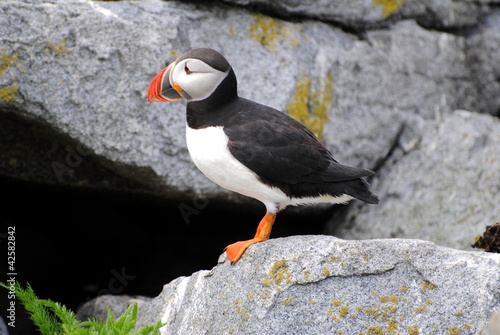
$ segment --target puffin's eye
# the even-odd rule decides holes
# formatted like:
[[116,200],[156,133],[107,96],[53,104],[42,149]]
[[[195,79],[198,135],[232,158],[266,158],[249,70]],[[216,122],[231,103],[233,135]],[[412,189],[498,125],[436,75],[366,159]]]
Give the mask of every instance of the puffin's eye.
[[192,73],[192,71],[188,68],[187,64],[185,64],[185,68],[184,69],[186,74],[188,75]]

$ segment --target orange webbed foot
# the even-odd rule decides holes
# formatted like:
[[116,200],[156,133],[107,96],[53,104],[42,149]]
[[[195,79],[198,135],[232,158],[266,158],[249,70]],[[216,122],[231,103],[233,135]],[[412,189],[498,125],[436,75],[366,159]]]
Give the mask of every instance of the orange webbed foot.
[[226,253],[227,257],[232,264],[236,263],[241,257],[245,251],[250,245],[267,240],[269,238],[272,228],[274,222],[277,214],[273,214],[268,213],[264,217],[259,224],[256,234],[254,238],[249,240],[236,242],[226,247]]
[[231,263],[232,264],[236,263],[240,258],[248,247],[253,244],[258,242],[260,242],[253,239],[249,240],[236,242],[226,247],[226,253],[227,257]]

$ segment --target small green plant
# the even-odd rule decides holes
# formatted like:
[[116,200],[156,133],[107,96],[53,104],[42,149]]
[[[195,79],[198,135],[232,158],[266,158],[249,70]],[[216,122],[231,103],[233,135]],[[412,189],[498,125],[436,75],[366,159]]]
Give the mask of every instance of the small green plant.
[[[14,289],[16,296],[21,302],[32,320],[42,335],[160,335],[159,329],[164,325],[159,320],[154,326],[146,326],[140,329],[134,329],[136,322],[138,312],[138,308],[137,304],[130,305],[121,317],[116,320],[108,307],[107,320],[102,320],[96,319],[84,322],[77,320],[77,315],[63,305],[53,301],[38,298],[28,283],[25,290],[17,281]],[[0,282],[0,286],[9,290],[8,286]]]

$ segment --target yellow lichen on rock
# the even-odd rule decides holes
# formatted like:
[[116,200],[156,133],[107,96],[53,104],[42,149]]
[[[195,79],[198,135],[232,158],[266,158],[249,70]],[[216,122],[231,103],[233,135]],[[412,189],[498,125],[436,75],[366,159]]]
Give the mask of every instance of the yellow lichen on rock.
[[326,79],[318,82],[320,89],[314,92],[311,92],[311,79],[307,76],[298,80],[296,86],[295,92],[290,103],[288,104],[287,109],[289,115],[305,125],[310,130],[321,140],[325,124],[328,120],[328,116],[331,106],[333,90],[333,75],[329,72]]
[[262,45],[268,47],[271,49],[275,48],[277,38],[280,34],[280,26],[275,19],[259,14],[254,16],[255,23],[250,26],[250,37]]
[[[291,46],[296,47],[300,44],[300,39],[295,36],[298,34],[295,30],[290,28],[295,26],[286,25],[270,17],[261,14],[254,15],[254,22],[249,29],[251,38],[255,41],[271,50],[274,50],[277,42],[280,37],[289,42]],[[233,36],[236,32],[233,24],[230,28],[230,32]]]
[[249,319],[249,315],[247,309],[242,307],[237,307],[235,310],[236,312],[241,314],[244,320],[248,320]]
[[436,287],[437,286],[432,283],[426,280],[422,282],[422,290],[434,290]]
[[[18,58],[18,54],[8,55],[4,51],[0,51],[0,76],[4,75],[4,71],[13,65],[17,63]],[[3,101],[10,102],[15,101],[15,95],[19,90],[19,89],[16,83],[0,88],[0,99],[5,100]]]
[[382,14],[384,18],[386,18],[394,13],[398,11],[403,4],[405,0],[373,0],[373,3],[375,7],[382,7]]
[[17,54],[11,55],[6,54],[4,51],[0,51],[0,76],[2,76],[4,71],[11,66],[16,63],[18,59],[18,55]]
[[349,309],[347,306],[341,306],[339,313],[339,316],[342,317],[346,317],[348,313]]
[[170,52],[173,59],[174,60],[175,60],[180,56],[178,51],[175,49],[171,49]]
[[236,30],[235,23],[236,22],[232,21],[230,23],[229,31],[231,36],[235,37],[236,35],[237,37],[237,32]]
[[332,303],[335,307],[339,307],[337,306],[341,305],[342,301],[338,299],[334,299],[332,302]]
[[448,328],[447,335],[460,335],[461,333],[460,329],[457,327],[451,327],[449,330]]
[[7,102],[11,102],[15,101],[15,94],[19,91],[18,86],[14,84],[0,89],[0,99],[1,99]]
[[70,53],[71,51],[70,49],[66,48],[66,43],[68,43],[64,40],[60,40],[62,41],[56,43],[54,42],[48,42],[47,45],[46,49],[52,51],[57,55],[61,55],[66,53]]
[[419,335],[419,330],[417,325],[411,325],[407,327],[407,333],[410,335]]
[[262,283],[266,286],[270,286],[273,282],[277,285],[281,285],[284,279],[285,283],[289,283],[291,279],[290,280],[291,275],[288,271],[288,267],[286,261],[287,260],[281,260],[275,262],[264,279],[263,278]]

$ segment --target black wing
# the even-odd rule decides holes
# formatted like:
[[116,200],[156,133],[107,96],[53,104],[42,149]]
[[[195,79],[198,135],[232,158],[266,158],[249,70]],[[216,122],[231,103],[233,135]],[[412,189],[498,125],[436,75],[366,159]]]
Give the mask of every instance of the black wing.
[[374,172],[367,170],[343,165],[335,161],[330,153],[306,127],[287,115],[269,107],[252,102],[241,98],[237,106],[238,111],[228,123],[229,127],[225,127],[224,130],[229,139],[228,146],[231,154],[243,164],[253,171],[265,182],[277,185],[284,183],[290,184],[303,183],[319,183],[345,181],[370,176]]

